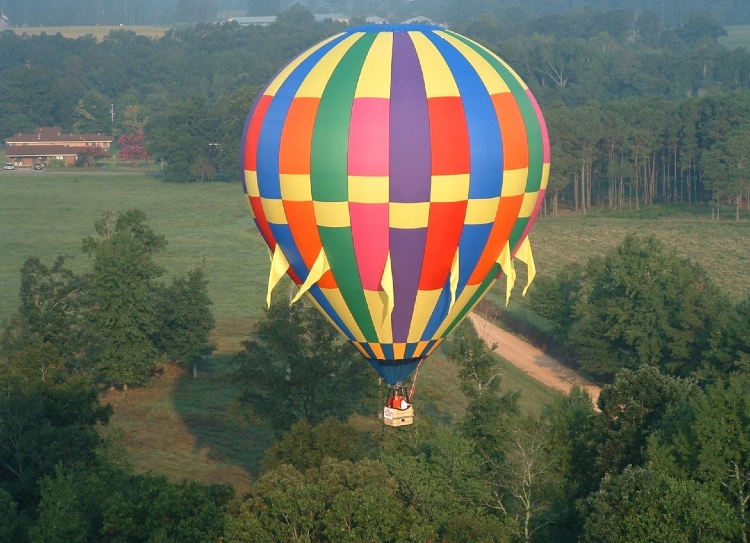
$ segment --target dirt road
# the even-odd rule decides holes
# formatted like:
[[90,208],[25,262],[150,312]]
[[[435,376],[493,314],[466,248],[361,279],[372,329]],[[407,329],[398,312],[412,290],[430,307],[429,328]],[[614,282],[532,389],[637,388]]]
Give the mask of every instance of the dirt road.
[[495,352],[523,371],[542,383],[552,388],[568,393],[574,385],[587,389],[595,404],[600,392],[600,388],[570,369],[564,366],[544,353],[539,349],[527,343],[521,339],[498,327],[476,314],[471,312],[470,317],[478,333],[488,345],[497,344]]

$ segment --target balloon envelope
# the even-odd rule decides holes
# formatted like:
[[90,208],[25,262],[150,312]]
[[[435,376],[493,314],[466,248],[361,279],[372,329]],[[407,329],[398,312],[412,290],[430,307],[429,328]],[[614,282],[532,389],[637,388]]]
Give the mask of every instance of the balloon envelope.
[[244,189],[257,226],[273,254],[271,285],[285,270],[391,385],[404,380],[481,299],[512,255],[522,248],[543,199],[549,168],[549,146],[545,124],[537,103],[525,84],[504,61],[473,41],[440,27],[420,25],[354,27],[317,45],[297,57],[273,78],[253,107],[246,124],[241,149]]

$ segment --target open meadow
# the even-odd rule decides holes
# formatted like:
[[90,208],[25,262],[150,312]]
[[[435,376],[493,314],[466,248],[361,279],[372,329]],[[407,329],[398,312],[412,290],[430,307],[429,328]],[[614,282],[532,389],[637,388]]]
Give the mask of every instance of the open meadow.
[[[167,271],[166,280],[205,260],[216,323],[217,356],[202,367],[195,381],[182,369],[173,367],[141,389],[103,393],[102,400],[113,404],[116,412],[106,432],[131,451],[135,468],[163,473],[176,480],[188,477],[208,482],[230,482],[244,490],[272,438],[266,430],[248,425],[233,407],[237,391],[232,379],[231,357],[263,311],[269,265],[266,247],[254,228],[239,183],[168,184],[142,172],[106,172],[75,170],[37,172],[29,171],[2,172],[0,180],[0,321],[8,318],[18,305],[19,271],[25,259],[33,255],[50,265],[58,254],[69,255],[68,266],[81,273],[91,264],[80,251],[82,238],[94,235],[93,224],[106,211],[143,210],[151,227],[169,240],[167,250],[156,259]],[[690,214],[655,216],[652,209],[629,216],[598,213],[539,219],[531,235],[539,276],[553,274],[568,262],[583,261],[620,243],[626,233],[654,234],[683,255],[701,263],[721,288],[738,300],[750,293],[749,221],[711,221],[709,216]],[[423,412],[452,421],[463,413],[466,404],[459,388],[455,368],[440,351],[420,371],[418,401]],[[522,391],[521,406],[525,413],[537,411],[556,394],[507,363],[502,362],[504,391]],[[502,306],[505,286],[499,283],[490,297]],[[521,305],[521,289],[518,285],[511,300],[511,309]],[[374,414],[360,423],[376,428]]]
[[171,28],[166,26],[126,25],[114,25],[110,26],[106,25],[96,26],[61,26],[17,27],[12,29],[17,35],[39,35],[43,33],[50,35],[60,34],[67,38],[76,39],[85,36],[92,36],[99,41],[106,37],[110,31],[117,30],[126,30],[135,32],[136,34],[146,36],[150,38],[157,38],[161,37]]

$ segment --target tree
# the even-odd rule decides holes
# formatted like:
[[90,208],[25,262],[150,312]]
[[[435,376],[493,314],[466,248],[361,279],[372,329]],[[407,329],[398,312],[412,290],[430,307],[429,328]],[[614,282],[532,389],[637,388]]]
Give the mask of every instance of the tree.
[[[574,387],[568,396],[560,396],[543,408],[542,416],[548,440],[547,454],[555,460],[555,476],[561,478],[557,493],[553,492],[547,498],[552,498],[548,503],[549,509],[545,516],[549,524],[538,528],[539,540],[555,540],[561,542],[576,542],[580,540],[584,520],[577,503],[598,488],[600,479],[592,468],[596,463],[598,437],[597,424],[597,417],[591,397],[585,389]],[[552,485],[550,489],[554,491],[557,485]]]
[[718,495],[705,486],[691,480],[675,479],[650,467],[627,467],[621,475],[605,477],[600,490],[590,496],[585,503],[586,515],[584,542],[609,543],[620,543],[624,541],[635,543],[707,543],[731,541],[738,535],[738,526],[729,509]]
[[197,368],[200,361],[211,354],[216,348],[211,337],[216,322],[210,307],[212,302],[208,294],[208,281],[205,275],[205,269],[202,265],[188,270],[187,278],[174,278],[171,286],[161,288],[156,291],[156,319],[158,326],[153,336],[153,340],[158,349],[172,360],[192,367],[193,378],[197,377]]
[[291,427],[290,431],[277,441],[273,445],[265,454],[261,462],[262,471],[266,472],[280,467],[285,464],[290,465],[302,472],[312,468],[320,468],[326,458],[355,462],[361,460],[365,455],[364,447],[365,441],[365,435],[352,425],[334,419],[330,419],[314,426],[306,420],[302,420],[296,423]]
[[138,161],[145,161],[149,160],[150,156],[143,146],[143,142],[145,138],[144,132],[136,132],[138,133],[124,134],[118,138],[117,144],[120,149],[119,154],[119,159],[122,161],[135,162],[137,168]]
[[76,165],[80,167],[86,166],[87,167],[95,167],[97,160],[109,157],[108,153],[104,148],[93,146],[87,146],[77,153],[76,161]]
[[5,375],[0,382],[0,493],[6,491],[22,510],[26,510],[35,504],[39,496],[39,484],[42,478],[53,473],[56,465],[62,462],[78,466],[83,469],[94,461],[96,451],[102,441],[97,428],[98,424],[106,424],[112,412],[111,406],[100,406],[96,389],[86,380],[78,379],[62,384],[37,383],[26,387],[18,378]]
[[244,348],[234,359],[239,367],[236,376],[242,388],[240,402],[279,432],[287,431],[296,421],[306,420],[315,425],[331,417],[343,420],[365,406],[362,402],[367,396],[374,397],[377,392],[376,380],[354,349],[341,338],[336,330],[305,300],[292,305],[276,302],[256,325],[253,338],[242,343]]
[[514,518],[519,530],[519,539],[525,543],[530,543],[538,530],[553,520],[549,515],[552,504],[559,499],[563,484],[560,469],[560,459],[551,447],[549,429],[543,419],[526,418],[518,421],[510,431],[510,436],[502,463],[497,466],[498,475],[497,482],[502,497],[500,503],[504,512]]
[[663,417],[674,407],[689,401],[701,393],[694,381],[665,375],[655,368],[646,366],[636,371],[624,370],[618,373],[613,384],[603,387],[597,403],[601,413],[597,420],[597,432],[599,436],[596,463],[600,475],[621,473],[627,466],[643,466],[647,460],[646,449],[649,437],[659,428]]
[[44,478],[38,510],[38,521],[31,531],[32,540],[59,543],[110,541],[136,542],[143,541],[220,541],[223,532],[227,506],[233,495],[231,487],[216,485],[208,486],[188,481],[177,484],[169,483],[164,477],[149,475],[135,475],[114,463],[105,453],[100,462],[86,470],[79,470],[73,465],[59,464],[53,474]]
[[469,319],[464,319],[451,334],[450,347],[447,353],[447,358],[458,366],[462,392],[470,399],[474,399],[486,393],[497,393],[500,381],[500,375],[497,362],[493,354],[494,346],[488,347],[484,340],[480,338],[473,324]]
[[229,520],[224,539],[227,543],[270,543],[276,541],[308,541],[312,542],[333,541],[348,543],[363,541],[377,541],[385,543],[407,543],[427,540],[431,532],[415,510],[402,501],[397,485],[383,464],[370,460],[363,460],[356,463],[326,459],[320,468],[301,472],[286,464],[262,475],[254,487],[252,494],[240,504],[238,514]]
[[672,411],[659,432],[649,445],[649,454],[674,476],[689,477],[718,493],[732,510],[741,528],[742,540],[747,542],[750,531],[750,431],[750,402],[747,397],[747,388],[750,384],[750,373],[738,373],[709,386],[704,394],[693,396],[687,405]]
[[90,373],[90,348],[95,342],[95,335],[88,321],[88,303],[84,279],[65,267],[65,257],[59,256],[50,268],[36,258],[27,258],[21,270],[20,304],[17,312],[7,325],[0,341],[0,351],[11,364],[13,371],[27,380],[46,382],[62,381],[77,373]]
[[[724,139],[717,142],[707,151],[701,157],[702,168],[709,187],[714,191],[717,207],[721,204],[721,200],[725,197],[735,202],[735,220],[739,220],[743,197],[750,189],[750,123],[746,123],[727,133]],[[717,210],[716,219],[719,216]]]
[[153,370],[158,360],[158,353],[152,342],[152,338],[158,328],[155,291],[155,280],[163,274],[163,269],[154,263],[153,256],[164,249],[167,243],[164,237],[155,233],[145,222],[145,214],[139,210],[130,210],[116,215],[110,212],[105,213],[94,225],[99,238],[89,237],[83,240],[82,250],[94,260],[92,270],[87,274],[88,290],[92,300],[91,320],[101,340],[101,344],[95,355],[95,363],[100,379],[111,386],[120,385],[126,388],[130,384],[141,384]]
[[712,333],[724,326],[725,308],[730,305],[710,280],[703,268],[666,250],[665,245],[654,237],[642,238],[629,234],[621,244],[602,258],[594,257],[587,262],[584,282],[585,287],[577,302],[574,322],[570,328],[569,341],[579,354],[579,362],[582,369],[607,377],[614,375],[621,368],[635,369],[644,365],[654,365],[672,374],[687,375],[700,367],[704,354],[710,351]]

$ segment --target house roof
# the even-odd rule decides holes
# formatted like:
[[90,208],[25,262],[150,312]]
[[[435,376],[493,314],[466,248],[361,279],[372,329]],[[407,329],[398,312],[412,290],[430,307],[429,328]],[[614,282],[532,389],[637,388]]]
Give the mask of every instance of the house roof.
[[[226,22],[236,22],[241,26],[257,25],[262,26],[266,26],[275,22],[277,18],[276,16],[241,16],[228,18]],[[323,22],[329,20],[340,22],[347,22],[349,18],[345,15],[340,13],[330,13],[328,14],[314,14],[314,18],[316,22]]]
[[19,144],[35,142],[67,142],[71,143],[100,142],[112,142],[114,137],[99,133],[83,133],[79,134],[63,133],[61,127],[40,127],[33,133],[21,134],[17,134],[6,139],[6,144]]
[[5,148],[6,157],[38,157],[61,156],[76,156],[83,148],[83,146],[53,145],[54,144],[44,145],[19,145],[7,144]]

